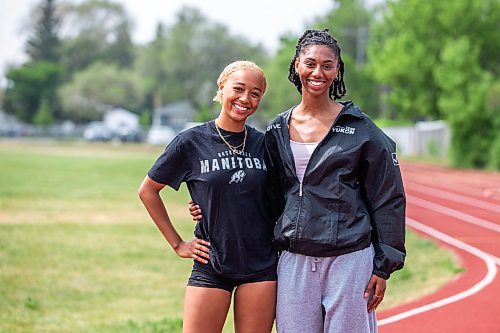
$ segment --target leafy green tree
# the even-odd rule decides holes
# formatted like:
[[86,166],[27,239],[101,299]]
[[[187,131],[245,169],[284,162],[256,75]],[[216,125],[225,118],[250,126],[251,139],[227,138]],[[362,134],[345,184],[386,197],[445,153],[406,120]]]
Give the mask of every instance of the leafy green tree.
[[345,73],[344,80],[346,85],[347,93],[343,99],[352,100],[367,114],[374,118],[378,117],[393,118],[393,115],[384,112],[381,105],[380,97],[382,88],[374,76],[372,68],[367,64],[359,65],[348,53],[342,57],[345,65]]
[[54,120],[52,113],[52,108],[50,104],[50,102],[48,98],[42,98],[41,102],[40,102],[38,110],[34,117],[34,122],[35,124],[44,126],[52,124]]
[[494,116],[492,123],[494,130],[494,138],[490,148],[489,156],[490,156],[489,162],[489,166],[493,169],[500,170],[500,83],[498,80],[491,88],[488,95],[487,102],[487,108],[491,111]]
[[[442,118],[444,114],[439,105],[441,86],[437,83],[435,71],[442,60],[443,47],[461,37],[467,37],[479,53],[476,61],[481,68],[498,76],[499,60],[496,48],[500,43],[500,30],[497,25],[500,20],[500,2],[496,0],[465,0],[443,1],[399,0],[401,1],[388,1],[388,6],[381,21],[377,23],[368,50],[376,78],[387,87],[389,101],[398,116],[408,119],[431,118]],[[461,57],[469,57],[464,53]]]
[[486,102],[491,85],[492,76],[481,68],[478,61],[479,55],[479,48],[466,37],[462,37],[455,41],[450,41],[445,45],[441,54],[440,63],[435,70],[436,83],[441,92],[438,101],[439,108],[446,116],[452,132],[451,152],[453,161],[456,166],[469,167],[484,167],[488,165],[490,147],[500,129],[492,120],[496,117]]
[[263,68],[266,75],[268,85],[266,93],[262,101],[258,112],[255,116],[261,119],[261,123],[266,123],[288,108],[300,102],[300,96],[294,85],[288,79],[288,73],[291,60],[295,52],[295,46],[298,37],[291,35],[281,36],[279,48],[275,56],[270,59],[267,65]]
[[145,78],[145,85],[153,95],[154,107],[164,104],[182,100],[188,100],[199,110],[204,110],[201,118],[205,119],[210,112],[205,112],[214,106],[212,99],[217,89],[216,81],[221,70],[229,63],[236,60],[245,59],[253,60],[262,64],[266,58],[265,52],[260,45],[254,46],[242,37],[231,35],[225,26],[211,22],[198,10],[185,6],[178,13],[175,23],[167,29],[162,27],[161,33],[157,29],[157,35],[154,41],[139,51],[139,55],[136,67],[141,76]]
[[150,109],[155,109],[161,107],[167,91],[166,83],[167,75],[167,68],[169,65],[163,55],[166,51],[167,43],[166,30],[163,24],[159,23],[156,30],[156,36],[153,42],[138,50],[138,54],[135,66],[135,69],[143,78],[142,82],[147,93],[147,107]]
[[58,34],[59,24],[59,17],[56,12],[55,2],[51,0],[42,0],[33,12],[34,18],[31,33],[26,43],[26,51],[30,58],[29,62],[22,66],[8,70],[7,75],[8,85],[5,92],[5,97],[2,103],[6,111],[29,123],[36,122],[47,124],[51,123],[60,116],[60,109],[56,91],[64,76],[65,70],[64,66],[59,63],[59,38]]
[[130,36],[130,21],[122,4],[107,0],[88,0],[81,2],[67,2],[61,7],[62,27],[65,33],[62,39],[62,51],[63,61],[67,64],[70,75],[85,68],[94,62],[98,61],[117,64],[121,67],[130,67],[134,59],[134,48]]
[[402,0],[390,2],[383,18],[377,25],[374,36],[369,46],[369,53],[376,76],[388,89],[388,100],[393,109],[402,119],[446,119],[450,125],[452,132],[451,152],[453,163],[458,166],[473,167],[484,167],[491,163],[491,157],[494,153],[497,133],[500,131],[497,112],[487,104],[487,96],[492,89],[494,78],[498,76],[500,68],[496,48],[500,43],[500,32],[497,25],[500,20],[500,3],[496,0],[477,0],[433,1]]
[[139,124],[143,127],[146,128],[150,126],[152,121],[152,115],[150,111],[148,110],[141,112],[139,120]]
[[59,50],[60,42],[58,34],[59,22],[59,18],[56,13],[56,8],[54,0],[43,0],[34,12],[36,18],[31,34],[26,43],[26,50],[32,61],[40,61],[55,62],[59,61]]
[[67,118],[79,121],[93,120],[101,118],[103,112],[112,107],[121,107],[132,111],[136,111],[140,109],[144,96],[143,90],[140,83],[140,77],[133,71],[119,68],[115,65],[100,63],[95,63],[86,69],[75,74],[73,80],[60,88],[59,93],[63,106],[63,109]]
[[201,87],[196,84],[190,89],[196,93],[199,98],[195,99],[195,104],[200,105],[211,105],[213,97],[217,89],[216,80],[219,74],[226,65],[233,61],[243,59],[253,61],[263,66],[267,60],[267,56],[261,45],[252,45],[246,38],[236,35],[232,35],[226,26],[210,22],[201,33],[197,42],[199,46],[195,49],[197,58],[202,62],[202,66],[196,71],[202,83]]
[[104,55],[107,60],[112,63],[116,63],[119,67],[124,68],[130,68],[134,61],[134,45],[133,45],[130,33],[129,22],[126,20],[116,27],[115,40],[108,46],[106,51]]
[[245,59],[263,62],[264,52],[260,46],[253,46],[243,37],[231,35],[226,27],[219,24],[212,23],[203,16],[200,11],[194,8],[184,7],[178,13],[177,20],[173,26],[169,29],[168,46],[164,55],[166,62],[171,65],[167,68],[167,84],[170,88],[171,95],[166,97],[170,100],[175,100],[176,98],[187,99],[197,106],[202,106],[210,104],[217,87],[215,82],[221,70],[229,63],[236,60]]
[[[59,107],[57,99],[53,95],[62,81],[65,75],[65,70],[64,65],[47,62],[37,61],[35,62],[30,62],[20,67],[9,69],[6,75],[7,81],[3,103],[3,106],[6,112],[16,115],[21,120],[29,123],[33,123],[35,115],[41,108],[42,98],[51,107],[49,119],[57,119]],[[43,113],[49,113],[46,109]]]

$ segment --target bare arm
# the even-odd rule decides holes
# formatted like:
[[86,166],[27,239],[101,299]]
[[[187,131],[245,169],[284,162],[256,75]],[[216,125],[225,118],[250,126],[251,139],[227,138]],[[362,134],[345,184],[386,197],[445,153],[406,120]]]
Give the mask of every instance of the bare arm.
[[173,226],[159,192],[166,186],[157,182],[146,176],[141,185],[138,192],[140,198],[154,222],[164,237],[177,254],[178,255],[183,258],[191,258],[206,264],[209,257],[209,248],[210,244],[204,240],[196,238],[188,241],[183,241],[181,237]]

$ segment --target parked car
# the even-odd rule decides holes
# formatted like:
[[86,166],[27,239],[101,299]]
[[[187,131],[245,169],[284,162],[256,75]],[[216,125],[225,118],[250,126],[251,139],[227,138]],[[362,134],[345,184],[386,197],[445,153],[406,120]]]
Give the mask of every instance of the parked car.
[[167,145],[174,138],[176,134],[175,132],[171,127],[167,126],[153,126],[148,132],[147,138],[147,142],[150,144],[157,145],[164,144],[162,145]]
[[112,139],[113,135],[112,131],[101,122],[97,121],[93,121],[95,122],[90,122],[86,127],[83,133],[83,138],[88,141],[108,141]]
[[140,129],[139,128],[135,128],[128,126],[120,126],[119,128],[114,131],[114,138],[115,138],[122,142],[139,142],[143,140],[143,135]]

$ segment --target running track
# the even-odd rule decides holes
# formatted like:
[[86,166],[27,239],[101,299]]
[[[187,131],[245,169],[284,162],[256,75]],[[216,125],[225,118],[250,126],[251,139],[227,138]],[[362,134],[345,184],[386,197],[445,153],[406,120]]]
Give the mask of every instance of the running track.
[[455,252],[465,270],[455,279],[433,294],[413,302],[378,313],[379,333],[408,332],[449,332],[500,333],[500,246],[500,173],[455,170],[415,163],[403,163],[401,165],[407,197],[407,226],[423,236],[433,238],[441,245]]

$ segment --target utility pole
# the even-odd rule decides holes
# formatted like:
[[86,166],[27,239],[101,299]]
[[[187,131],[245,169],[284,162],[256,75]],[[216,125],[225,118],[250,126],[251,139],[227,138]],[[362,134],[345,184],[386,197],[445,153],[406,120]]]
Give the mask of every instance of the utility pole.
[[360,66],[364,65],[365,61],[366,44],[367,36],[367,27],[365,26],[358,26],[356,30],[356,66]]

